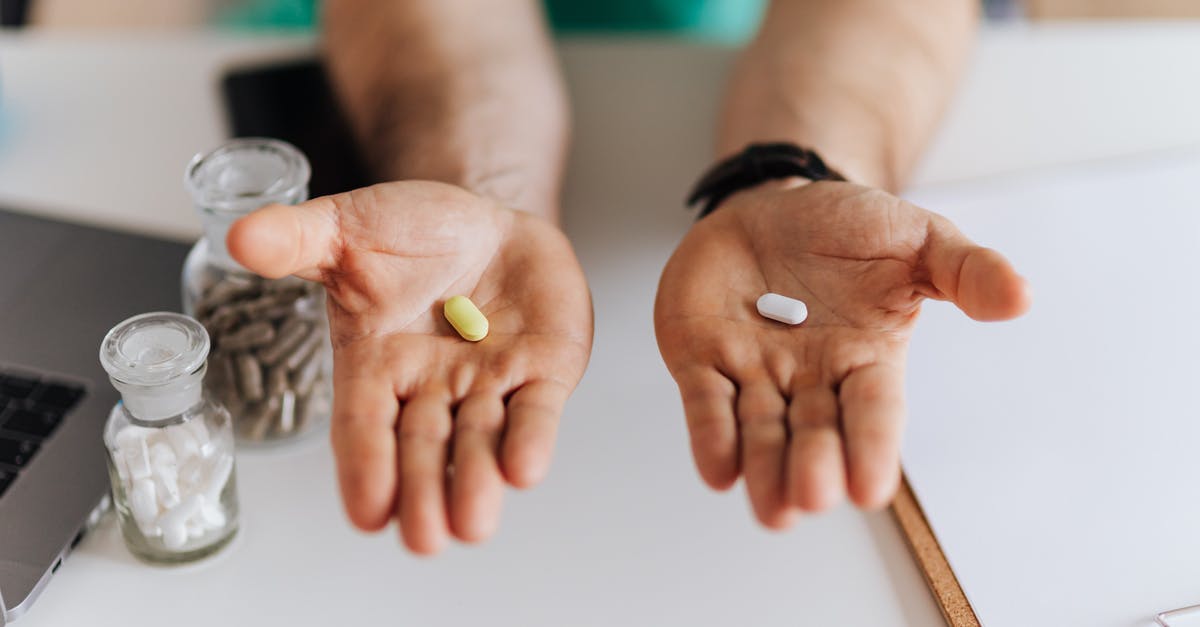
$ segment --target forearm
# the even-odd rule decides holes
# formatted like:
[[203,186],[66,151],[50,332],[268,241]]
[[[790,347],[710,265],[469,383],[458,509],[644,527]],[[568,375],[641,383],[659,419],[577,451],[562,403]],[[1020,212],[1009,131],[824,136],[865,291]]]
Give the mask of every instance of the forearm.
[[774,0],[757,37],[740,58],[729,87],[718,136],[718,153],[726,156],[755,141],[791,141],[816,149],[830,164],[857,182],[894,190],[903,183],[936,126],[966,60],[977,19],[977,2],[968,0]]
[[422,179],[453,183],[517,208],[557,220],[557,200],[565,156],[568,116],[562,85],[537,2],[533,0],[403,0],[329,0],[324,13],[324,43],[332,77],[355,132],[377,177],[383,180]]

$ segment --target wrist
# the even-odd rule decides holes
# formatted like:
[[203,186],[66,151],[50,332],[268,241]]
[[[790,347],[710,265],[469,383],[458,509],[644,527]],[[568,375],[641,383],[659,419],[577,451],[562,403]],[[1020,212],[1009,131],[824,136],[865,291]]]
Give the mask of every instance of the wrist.
[[799,177],[790,177],[792,178],[768,180],[753,186],[744,188],[730,195],[717,204],[710,213],[721,213],[728,212],[732,209],[736,211],[737,207],[747,207],[749,211],[754,211],[760,208],[761,204],[753,202],[749,199],[796,190],[810,185],[814,182],[810,179]]
[[767,180],[753,186],[745,188],[736,193],[731,197],[748,194],[779,192],[792,190],[812,184],[814,180],[804,177],[787,177],[789,178]]
[[456,87],[442,83],[439,88],[428,91],[422,103],[393,101],[382,119],[391,118],[366,135],[371,138],[365,147],[377,178],[384,180],[433,180],[455,185],[495,200],[508,207],[542,216],[554,222],[558,221],[558,197],[566,151],[568,122],[564,97],[549,86],[526,89],[522,112],[516,113],[479,106],[483,99],[478,88]]
[[[376,177],[380,180],[430,180],[454,185],[495,201],[506,207],[538,215],[557,223],[559,184],[561,177],[561,160],[553,156],[564,152],[563,148],[541,150],[533,157],[528,145],[498,136],[486,129],[470,129],[460,122],[450,120],[429,124],[420,132],[390,134],[399,140],[391,144],[377,144],[377,150],[370,160],[374,164]],[[538,145],[552,145],[553,139],[547,139]]]
[[[724,156],[734,154],[749,143],[765,141],[789,141],[812,148],[854,182],[893,190],[900,179],[893,154],[894,132],[888,113],[871,106],[878,100],[878,94],[829,74],[829,68],[813,63],[807,56],[781,53],[789,44],[757,41],[740,56],[727,93],[718,133],[717,154]],[[781,76],[796,77],[815,86],[809,89],[780,89]]]
[[686,201],[687,206],[700,205],[696,220],[702,219],[735,194],[767,184],[776,189],[794,188],[812,181],[846,181],[845,177],[837,170],[827,165],[820,155],[810,149],[787,142],[769,142],[765,143],[753,143],[708,169],[691,190]]

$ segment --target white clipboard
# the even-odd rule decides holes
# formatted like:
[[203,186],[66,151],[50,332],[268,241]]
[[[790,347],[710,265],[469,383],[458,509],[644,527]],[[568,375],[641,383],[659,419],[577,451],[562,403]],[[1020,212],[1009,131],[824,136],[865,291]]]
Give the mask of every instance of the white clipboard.
[[953,625],[1125,627],[1194,625],[1200,613],[1200,515],[1200,192],[1200,149],[1107,162],[986,181],[915,190],[909,198],[954,220],[968,235],[1005,253],[1031,282],[1035,301],[1029,314],[1018,322],[978,324],[943,302],[927,304],[912,343],[909,374],[910,424],[902,459],[913,496],[967,605],[966,622],[955,622],[934,579],[928,578]]

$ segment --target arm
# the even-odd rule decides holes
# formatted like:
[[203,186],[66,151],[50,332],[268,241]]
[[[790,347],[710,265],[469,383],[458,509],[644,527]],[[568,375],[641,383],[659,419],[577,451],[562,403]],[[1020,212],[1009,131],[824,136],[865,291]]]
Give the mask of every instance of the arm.
[[[946,219],[891,196],[907,174],[944,107],[970,37],[974,8],[969,0],[775,0],[761,32],[737,65],[722,119],[718,149],[723,156],[756,141],[790,141],[813,148],[854,182],[771,181],[735,194],[690,229],[663,270],[655,311],[656,333],[661,353],[680,389],[698,471],[712,488],[726,489],[742,476],[756,518],[771,529],[788,527],[797,512],[826,510],[846,495],[860,507],[877,508],[889,502],[898,484],[900,443],[905,412],[904,373],[908,341],[925,297],[951,301],[976,320],[1002,320],[1020,315],[1030,304],[1024,281],[999,253],[974,245]],[[808,304],[809,319],[795,328],[761,318],[753,302],[766,291],[797,298]]]
[[[272,205],[241,219],[228,232],[228,250],[244,266],[268,278],[293,275],[325,284],[334,357],[334,397],[331,436],[343,501],[350,520],[362,530],[378,531],[396,519],[405,545],[418,554],[436,553],[452,537],[465,542],[481,542],[497,529],[505,485],[527,488],[542,479],[549,466],[561,410],[588,363],[592,337],[591,304],[586,282],[569,241],[555,225],[564,147],[565,106],[534,0],[332,0],[327,6],[327,49],[336,85],[378,176],[391,181],[290,206]],[[491,322],[488,336],[474,343],[460,338],[443,316],[443,303],[457,294],[469,297]]]
[[558,191],[562,174],[568,122],[565,98],[538,3],[533,0],[404,0],[332,0],[326,4],[324,18],[325,48],[331,74],[361,145],[380,180],[422,179],[450,183],[556,222]]
[[739,60],[726,97],[718,138],[718,154],[726,157],[754,141],[790,141],[812,147],[852,181],[894,192],[902,184],[939,120],[966,61],[975,28],[978,1],[964,0],[823,0],[799,1],[775,0],[766,14],[760,33]]

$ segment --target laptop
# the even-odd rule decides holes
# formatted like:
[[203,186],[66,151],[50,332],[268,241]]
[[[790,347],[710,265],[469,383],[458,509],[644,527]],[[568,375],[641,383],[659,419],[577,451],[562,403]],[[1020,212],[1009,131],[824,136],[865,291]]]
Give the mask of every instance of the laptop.
[[47,220],[0,209],[0,626],[23,615],[66,557],[108,505],[109,482],[101,433],[109,412],[118,397],[97,360],[100,343],[108,329],[129,316],[148,311],[180,309],[180,274],[188,245]]

